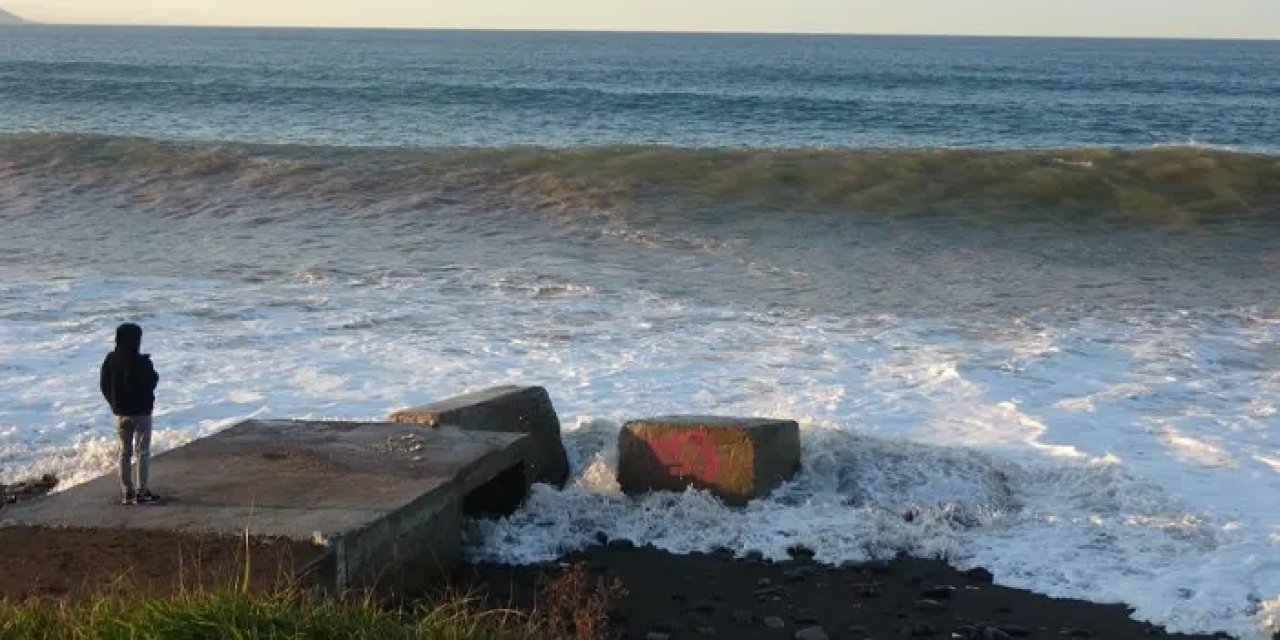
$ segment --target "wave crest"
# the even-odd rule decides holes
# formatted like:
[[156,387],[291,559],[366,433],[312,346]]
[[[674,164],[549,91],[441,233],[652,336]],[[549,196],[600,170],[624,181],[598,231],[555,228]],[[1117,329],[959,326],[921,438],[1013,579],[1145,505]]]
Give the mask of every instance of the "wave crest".
[[78,134],[37,133],[0,137],[0,176],[55,175],[63,182],[154,190],[164,196],[194,181],[245,195],[313,199],[351,208],[412,209],[454,205],[482,208],[525,208],[588,212],[637,206],[684,212],[695,209],[807,210],[985,217],[1099,217],[1141,222],[1174,223],[1241,217],[1280,217],[1280,157],[1192,146],[1125,150],[1094,148],[1057,150],[865,149],[694,149],[662,147],[435,149],[282,146],[229,143],[196,143]]

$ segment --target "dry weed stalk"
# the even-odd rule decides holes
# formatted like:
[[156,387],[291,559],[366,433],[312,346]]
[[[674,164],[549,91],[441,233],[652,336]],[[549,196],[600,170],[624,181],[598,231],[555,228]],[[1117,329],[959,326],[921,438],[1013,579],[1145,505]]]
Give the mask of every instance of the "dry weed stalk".
[[599,577],[592,580],[582,563],[578,563],[566,569],[563,573],[546,584],[541,591],[541,615],[546,628],[557,638],[579,640],[599,640],[607,637],[610,613],[615,603],[626,596],[628,592],[620,579]]

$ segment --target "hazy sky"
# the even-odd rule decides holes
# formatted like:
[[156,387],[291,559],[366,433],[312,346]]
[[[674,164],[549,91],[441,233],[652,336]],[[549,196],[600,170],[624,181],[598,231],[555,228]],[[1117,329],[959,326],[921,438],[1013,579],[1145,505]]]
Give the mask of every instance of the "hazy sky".
[[429,27],[550,29],[896,33],[919,33],[1280,38],[1280,0],[337,0],[0,0],[0,5],[31,19],[53,22],[151,24]]

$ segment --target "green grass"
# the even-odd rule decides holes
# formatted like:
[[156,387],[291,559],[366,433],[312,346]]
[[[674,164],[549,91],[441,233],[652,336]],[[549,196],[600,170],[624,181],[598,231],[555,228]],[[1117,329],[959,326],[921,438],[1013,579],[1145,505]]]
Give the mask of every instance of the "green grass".
[[270,591],[252,589],[252,567],[247,545],[242,574],[208,588],[182,586],[167,595],[151,596],[130,587],[125,577],[98,591],[96,596],[78,596],[71,600],[31,599],[21,602],[0,601],[0,640],[487,640],[598,640],[609,636],[609,613],[615,601],[626,596],[626,588],[618,581],[590,577],[582,564],[572,565],[541,583],[537,606],[531,611],[487,608],[473,595],[450,592],[407,606],[391,607],[371,596],[332,598],[298,587],[291,581]]
[[177,594],[161,598],[131,599],[121,596],[106,596],[71,604],[46,601],[19,603],[0,602],[0,638],[7,640],[216,640],[346,640],[509,640],[544,637],[533,617],[515,611],[481,610],[471,598],[453,596],[438,603],[420,605],[408,611],[381,607],[371,600],[325,600],[287,591],[267,595],[230,588],[225,590]]

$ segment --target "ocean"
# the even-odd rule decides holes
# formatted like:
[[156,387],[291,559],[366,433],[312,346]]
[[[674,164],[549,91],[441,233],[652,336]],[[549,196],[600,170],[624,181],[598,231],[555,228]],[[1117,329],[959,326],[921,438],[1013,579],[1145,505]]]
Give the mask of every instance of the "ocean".
[[[507,381],[546,385],[559,409],[575,477],[564,492],[538,487],[524,511],[500,521],[470,523],[466,548],[471,559],[518,563],[553,559],[605,535],[678,552],[723,549],[778,558],[802,544],[828,564],[912,554],[991,569],[1000,583],[1056,596],[1132,604],[1135,616],[1183,632],[1222,632],[1258,640],[1280,627],[1280,42],[41,27],[0,27],[0,483],[51,471],[73,485],[112,469],[114,436],[94,379],[117,322],[139,321],[160,373],[156,448],[171,448],[253,416],[376,419],[391,410]],[[625,499],[615,485],[615,434],[626,419],[670,412],[790,417],[803,423],[804,471],[771,497],[735,511],[698,492]]]

